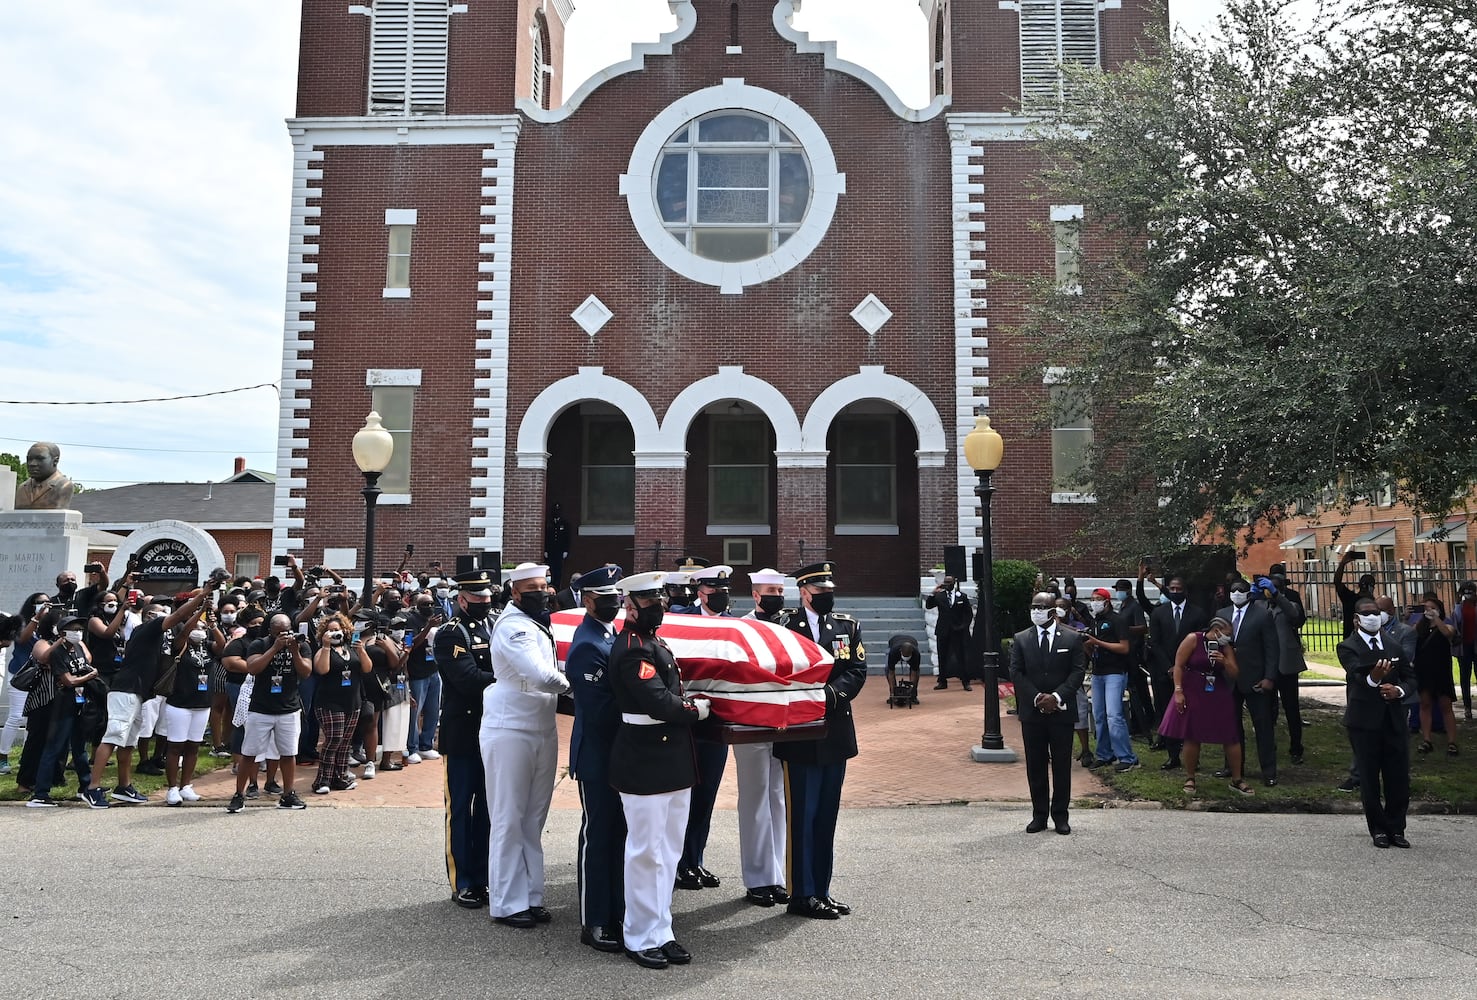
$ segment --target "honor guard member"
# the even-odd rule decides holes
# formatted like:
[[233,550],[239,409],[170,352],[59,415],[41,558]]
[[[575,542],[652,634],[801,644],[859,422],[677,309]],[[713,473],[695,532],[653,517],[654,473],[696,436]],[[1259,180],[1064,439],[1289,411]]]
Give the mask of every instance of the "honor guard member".
[[823,562],[804,567],[795,574],[803,607],[789,613],[788,626],[830,652],[835,660],[826,686],[826,735],[818,740],[781,743],[775,747],[774,755],[784,762],[787,792],[789,901],[788,913],[819,919],[836,919],[851,912],[850,907],[830,896],[835,834],[847,761],[858,754],[851,702],[866,681],[865,653],[858,623],[850,616],[834,613],[833,562]]
[[662,589],[666,574],[654,572],[624,578],[616,585],[625,597],[626,623],[613,648],[613,691],[622,718],[610,759],[610,784],[619,792],[628,830],[623,862],[625,915],[622,923],[625,954],[644,968],[659,969],[690,962],[690,953],[675,941],[672,929],[671,902],[696,772],[691,727],[711,713],[708,699],[684,697],[677,662],[656,633],[663,619]]
[[612,688],[611,656],[615,635],[614,622],[621,612],[622,598],[615,584],[623,574],[618,566],[608,565],[581,575],[581,594],[585,615],[575,632],[567,654],[565,673],[571,687],[575,708],[569,751],[570,774],[577,782],[582,810],[577,853],[577,874],[582,944],[603,952],[620,952],[624,904],[622,871],[627,830],[620,798],[609,782],[609,761],[621,718]]
[[482,908],[488,904],[489,821],[483,760],[480,749],[479,734],[484,689],[495,681],[487,625],[494,585],[486,569],[457,574],[456,613],[438,630],[434,642],[434,655],[443,684],[440,748],[445,764],[446,858],[448,875],[456,904],[469,908]]
[[544,858],[541,837],[551,803],[557,760],[556,710],[558,695],[569,692],[569,684],[557,667],[555,642],[548,623],[548,567],[525,561],[508,574],[514,597],[491,627],[491,660],[497,683],[484,689],[480,738],[491,827],[488,892],[490,914],[497,923],[526,929],[553,919],[543,904],[545,883]]
[[677,559],[677,572],[669,575],[664,581],[668,604],[667,610],[672,613],[688,613],[689,609],[696,605],[696,591],[691,581],[694,574],[698,571],[711,566],[710,560],[694,556],[687,556]]
[[[733,753],[737,777],[741,866],[747,900],[765,908],[790,901],[784,886],[785,839],[786,823],[783,765],[773,755],[773,743],[734,744]],[[750,574],[751,592],[756,608],[744,617],[774,623],[782,623],[786,617],[783,612],[785,576],[778,571],[766,568]]]
[[[697,891],[705,887],[719,887],[721,879],[704,867],[704,855],[714,808],[728,758],[728,746],[721,742],[707,739],[695,735],[698,782],[693,791],[687,828],[677,874],[677,888]],[[691,572],[689,584],[696,589],[697,601],[682,613],[704,617],[733,617],[729,608],[732,567],[724,565],[701,567]]]

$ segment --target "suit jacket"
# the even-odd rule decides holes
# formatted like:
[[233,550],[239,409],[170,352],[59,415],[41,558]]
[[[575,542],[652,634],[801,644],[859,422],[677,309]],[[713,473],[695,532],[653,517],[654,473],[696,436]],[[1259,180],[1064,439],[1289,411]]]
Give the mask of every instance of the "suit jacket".
[[961,591],[956,591],[951,595],[941,596],[932,593],[926,600],[926,608],[938,608],[938,614],[935,625],[935,636],[939,638],[968,629],[973,619],[973,608],[967,596]]
[[[1033,625],[1017,633],[1011,645],[1009,657],[1009,673],[1016,692],[1018,717],[1023,725],[1052,725],[1073,728],[1077,718],[1076,700],[1083,684],[1086,668],[1086,651],[1081,634],[1058,623],[1049,649],[1042,649],[1039,628]],[[1035,706],[1035,700],[1040,693],[1056,694],[1066,707],[1053,713],[1044,713]]]
[[[1238,689],[1244,693],[1250,692],[1254,685],[1264,680],[1276,681],[1279,672],[1280,646],[1276,625],[1263,602],[1249,602],[1244,606],[1241,626],[1233,643],[1239,674],[1236,682]],[[1226,606],[1216,613],[1228,622],[1234,623],[1235,606]]]
[[601,622],[587,614],[575,631],[566,659],[566,672],[575,706],[570,745],[570,775],[578,780],[603,783],[607,781],[610,754],[621,723],[621,712],[616,703],[612,685],[610,657],[615,637]]
[[490,643],[485,623],[454,617],[436,631],[434,653],[438,670],[443,680],[442,715],[440,726],[440,749],[444,753],[481,755],[479,735],[482,714],[484,689],[496,680],[492,667]]
[[1149,615],[1150,636],[1148,649],[1151,672],[1156,676],[1171,675],[1178,647],[1185,637],[1192,632],[1203,630],[1209,620],[1207,613],[1187,599],[1183,604],[1179,622],[1177,627],[1174,618],[1174,606],[1168,601],[1160,602]]
[[1387,634],[1381,633],[1382,651],[1375,653],[1357,630],[1354,634],[1342,641],[1337,648],[1337,655],[1346,672],[1347,692],[1344,725],[1351,729],[1374,730],[1386,729],[1403,735],[1407,729],[1408,711],[1401,699],[1386,701],[1377,688],[1369,685],[1370,671],[1378,660],[1383,658],[1392,660],[1392,669],[1385,680],[1402,688],[1408,695],[1416,689],[1414,665],[1400,646],[1392,646]]
[[1301,673],[1307,669],[1304,651],[1299,630],[1308,619],[1298,592],[1282,588],[1276,595],[1267,597],[1264,601],[1274,620],[1279,642],[1279,673],[1284,675]]
[[827,735],[819,740],[776,743],[773,751],[776,758],[790,762],[822,765],[842,762],[856,756],[858,752],[851,701],[864,685],[866,678],[865,652],[858,622],[848,615],[833,613],[818,618],[819,635],[812,635],[807,613],[803,607],[788,612],[787,627],[811,639],[834,656],[834,660],[827,684]]
[[675,659],[661,639],[643,635],[629,624],[614,640],[612,689],[619,712],[646,717],[649,725],[621,721],[614,741],[609,768],[610,785],[619,792],[640,795],[658,794],[693,787],[697,782],[696,750],[691,729],[697,721],[697,709],[683,696],[680,673]]

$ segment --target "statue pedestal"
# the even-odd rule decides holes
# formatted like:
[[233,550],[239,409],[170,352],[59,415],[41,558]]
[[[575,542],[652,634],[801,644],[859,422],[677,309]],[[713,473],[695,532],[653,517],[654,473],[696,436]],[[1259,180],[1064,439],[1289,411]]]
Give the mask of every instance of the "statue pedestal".
[[0,608],[9,614],[18,613],[23,600],[33,592],[55,593],[57,574],[71,570],[81,582],[88,549],[86,535],[82,528],[82,512],[73,510],[0,510]]

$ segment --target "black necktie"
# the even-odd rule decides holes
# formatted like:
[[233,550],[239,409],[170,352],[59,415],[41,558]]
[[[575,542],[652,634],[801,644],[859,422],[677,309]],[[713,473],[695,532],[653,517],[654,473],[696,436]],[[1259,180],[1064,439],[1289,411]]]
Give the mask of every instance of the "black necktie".
[[1382,647],[1378,635],[1372,637],[1371,642],[1371,646],[1374,651],[1378,652],[1382,650]]
[[1044,648],[1050,648],[1049,629],[1043,627],[1040,631],[1040,645]]

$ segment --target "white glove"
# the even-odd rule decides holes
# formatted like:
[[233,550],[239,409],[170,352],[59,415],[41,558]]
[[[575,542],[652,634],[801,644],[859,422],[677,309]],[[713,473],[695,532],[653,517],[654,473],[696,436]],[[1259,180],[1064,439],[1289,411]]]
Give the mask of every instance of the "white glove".
[[697,711],[699,721],[706,720],[711,713],[711,703],[708,699],[702,698],[696,698],[691,702]]

